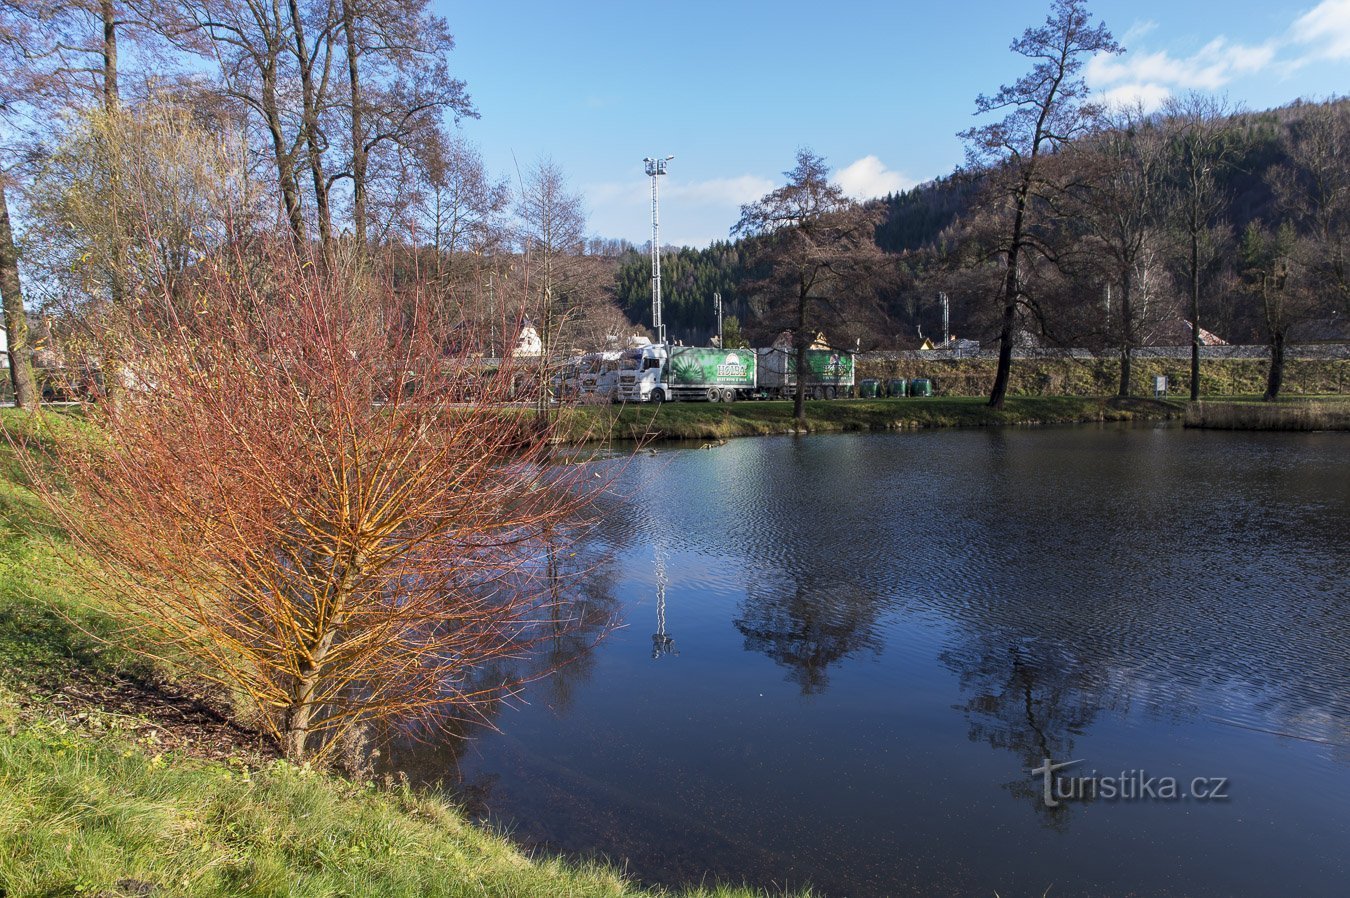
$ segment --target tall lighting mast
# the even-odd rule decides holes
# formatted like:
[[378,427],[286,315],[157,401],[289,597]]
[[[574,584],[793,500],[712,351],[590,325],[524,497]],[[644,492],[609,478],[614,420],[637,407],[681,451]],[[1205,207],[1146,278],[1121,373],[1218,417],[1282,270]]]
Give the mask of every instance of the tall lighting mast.
[[652,307],[653,327],[658,343],[663,344],[667,341],[662,316],[660,261],[658,183],[659,177],[666,174],[666,164],[675,157],[669,156],[662,158],[644,157],[646,174],[651,177],[652,217],[652,237],[651,248],[652,270]]

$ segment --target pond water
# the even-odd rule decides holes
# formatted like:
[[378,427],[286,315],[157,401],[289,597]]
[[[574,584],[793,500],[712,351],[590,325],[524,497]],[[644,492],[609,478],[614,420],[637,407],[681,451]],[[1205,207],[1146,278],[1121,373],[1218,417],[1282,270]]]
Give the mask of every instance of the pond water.
[[[935,895],[1344,895],[1350,868],[1350,439],[1342,434],[1230,434],[1165,427],[1100,426],[741,439],[711,450],[662,448],[622,464],[599,529],[584,547],[587,605],[621,625],[592,650],[579,635],[569,665],[467,742],[392,749],[388,760],[423,782],[439,782],[528,846],[618,862],[641,881],[674,885],[719,879],[770,887],[813,885],[826,896]],[[1045,800],[1044,776],[1030,773],[1047,759],[1078,762],[1059,777],[1096,777],[1097,797]],[[1167,776],[1186,794],[1198,777],[1226,799],[1165,798]],[[1104,796],[1108,777],[1134,798]]]

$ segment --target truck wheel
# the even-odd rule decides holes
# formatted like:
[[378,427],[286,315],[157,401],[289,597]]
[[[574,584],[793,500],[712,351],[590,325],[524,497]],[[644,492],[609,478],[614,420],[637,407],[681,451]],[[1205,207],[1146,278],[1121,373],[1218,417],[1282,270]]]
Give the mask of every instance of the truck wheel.
[[722,395],[720,390],[715,387],[708,387],[706,399],[711,402],[718,402],[722,400]]
[[729,403],[736,401],[736,390],[728,388],[723,390],[723,394],[722,401]]
[[812,394],[812,398],[816,400],[821,400],[824,396],[823,388],[818,386],[814,388]]
[[826,388],[826,400],[835,400],[837,397],[837,390],[835,386],[831,386]]
[[650,402],[657,404],[662,404],[665,400],[665,395],[663,389],[658,388],[651,391],[650,396]]

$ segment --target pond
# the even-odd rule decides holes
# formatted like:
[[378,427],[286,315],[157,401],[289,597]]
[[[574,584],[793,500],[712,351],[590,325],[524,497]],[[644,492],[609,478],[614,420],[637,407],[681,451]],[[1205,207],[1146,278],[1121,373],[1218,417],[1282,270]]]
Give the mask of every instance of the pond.
[[[1345,894],[1350,830],[1350,442],[1344,434],[1238,434],[1112,425],[746,439],[709,449],[662,448],[621,463],[598,530],[583,548],[587,603],[621,625],[594,648],[579,635],[567,666],[466,742],[392,748],[388,760],[422,782],[438,782],[528,846],[617,862],[643,882],[677,885],[722,879],[773,888],[813,885],[825,895],[1122,895]],[[1047,794],[1044,761],[1078,763],[1055,772]]]

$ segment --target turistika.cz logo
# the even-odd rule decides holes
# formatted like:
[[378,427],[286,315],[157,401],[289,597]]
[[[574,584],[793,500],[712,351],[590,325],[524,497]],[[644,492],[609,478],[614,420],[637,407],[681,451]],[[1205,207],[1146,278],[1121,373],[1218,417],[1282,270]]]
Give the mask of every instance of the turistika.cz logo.
[[1083,802],[1096,800],[1126,802],[1151,801],[1227,801],[1229,781],[1227,777],[1193,777],[1186,783],[1173,776],[1150,776],[1143,770],[1129,770],[1109,775],[1101,775],[1095,770],[1085,776],[1060,776],[1059,771],[1083,763],[1083,759],[1057,763],[1046,757],[1041,766],[1030,770],[1031,774],[1042,777],[1043,801],[1047,807],[1054,808],[1067,801]]

